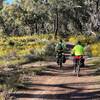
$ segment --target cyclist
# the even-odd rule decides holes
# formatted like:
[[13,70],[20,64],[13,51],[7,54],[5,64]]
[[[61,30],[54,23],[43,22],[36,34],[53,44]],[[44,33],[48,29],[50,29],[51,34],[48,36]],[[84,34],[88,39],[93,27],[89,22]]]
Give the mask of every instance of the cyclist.
[[71,54],[72,54],[73,57],[74,55],[74,60],[73,58],[74,62],[74,71],[76,71],[77,63],[80,58],[81,62],[81,65],[79,66],[84,66],[84,57],[83,59],[84,52],[84,48],[79,40],[72,50]]
[[[60,39],[55,48],[56,54],[57,63],[59,66],[59,58],[62,57],[62,53],[64,53],[65,47],[65,45],[63,41],[61,40],[63,39]],[[66,60],[65,59],[65,56],[63,56],[62,60]],[[61,61],[63,62],[65,61]]]

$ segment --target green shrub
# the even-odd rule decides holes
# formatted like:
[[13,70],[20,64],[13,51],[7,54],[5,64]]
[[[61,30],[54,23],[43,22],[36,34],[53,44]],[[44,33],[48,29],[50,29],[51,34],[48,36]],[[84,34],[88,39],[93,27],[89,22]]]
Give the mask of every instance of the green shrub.
[[45,48],[45,55],[48,56],[54,56],[55,54],[55,44],[56,46],[55,42],[51,42],[47,44]]

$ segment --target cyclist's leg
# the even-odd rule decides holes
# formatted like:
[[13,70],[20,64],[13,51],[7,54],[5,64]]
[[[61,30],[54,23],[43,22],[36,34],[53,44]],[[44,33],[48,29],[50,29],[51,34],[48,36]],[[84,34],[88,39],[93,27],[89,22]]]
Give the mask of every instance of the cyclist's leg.
[[58,53],[57,62],[57,64],[61,66],[62,64],[62,53],[60,53],[62,52]]
[[62,52],[59,59],[60,64],[60,68],[62,68],[63,58]]

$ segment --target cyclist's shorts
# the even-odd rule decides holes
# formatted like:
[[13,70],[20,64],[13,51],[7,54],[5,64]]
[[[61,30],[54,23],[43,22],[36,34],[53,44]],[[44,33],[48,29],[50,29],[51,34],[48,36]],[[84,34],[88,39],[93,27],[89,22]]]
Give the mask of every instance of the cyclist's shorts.
[[83,58],[83,56],[74,56],[74,59],[79,59]]

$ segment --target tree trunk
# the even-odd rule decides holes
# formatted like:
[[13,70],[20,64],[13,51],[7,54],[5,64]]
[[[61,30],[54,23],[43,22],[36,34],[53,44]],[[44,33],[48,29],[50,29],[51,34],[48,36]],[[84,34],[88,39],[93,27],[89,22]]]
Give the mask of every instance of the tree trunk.
[[100,1],[100,0],[97,0],[96,5],[97,5],[96,9],[98,14],[99,9]]
[[56,11],[56,25],[55,34],[54,38],[56,39],[58,34],[58,29],[59,23],[58,25],[59,17],[58,8]]
[[0,11],[3,7],[3,0],[0,0]]
[[38,26],[37,21],[35,25],[36,25],[36,33],[38,33]]

